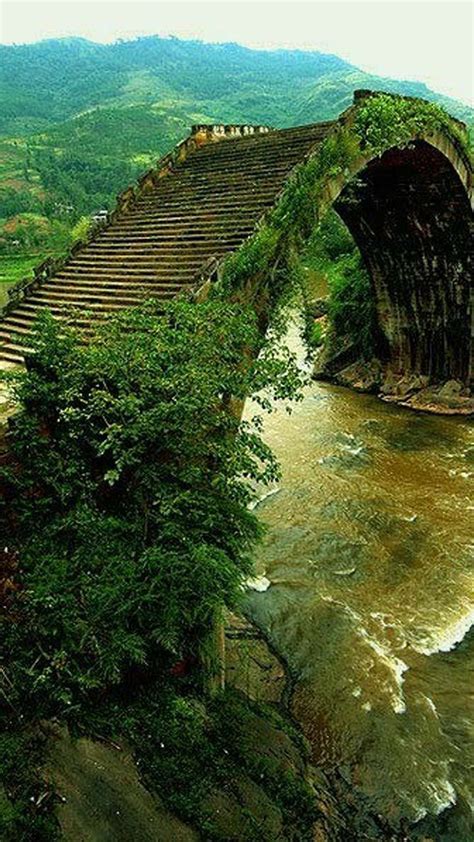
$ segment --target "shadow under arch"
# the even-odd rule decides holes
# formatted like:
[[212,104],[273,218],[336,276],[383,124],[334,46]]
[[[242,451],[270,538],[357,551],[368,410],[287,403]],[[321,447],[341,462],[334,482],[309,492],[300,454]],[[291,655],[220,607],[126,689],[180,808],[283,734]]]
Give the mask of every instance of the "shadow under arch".
[[371,278],[380,329],[384,339],[384,363],[388,371],[398,374],[424,374],[432,384],[454,379],[468,386],[473,374],[473,249],[474,222],[471,204],[472,190],[472,173],[470,164],[454,139],[442,133],[426,139],[418,137],[402,148],[392,147],[376,158],[361,155],[350,174],[328,183],[326,205],[331,204],[349,229],[361,253]]

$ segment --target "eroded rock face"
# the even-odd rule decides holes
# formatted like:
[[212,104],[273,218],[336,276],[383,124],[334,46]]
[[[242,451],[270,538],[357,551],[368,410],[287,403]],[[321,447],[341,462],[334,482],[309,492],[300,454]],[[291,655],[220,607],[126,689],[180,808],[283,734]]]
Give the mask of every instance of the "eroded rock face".
[[47,768],[47,778],[52,784],[59,797],[57,816],[65,842],[130,842],[135,839],[144,842],[196,842],[200,837],[195,831],[166,810],[157,796],[148,792],[140,781],[138,771],[130,750],[125,744],[116,747],[85,738],[73,741],[65,728],[51,730]]
[[470,416],[474,415],[474,397],[471,389],[458,380],[450,380],[444,383],[432,384],[427,375],[412,374],[396,375],[392,372],[384,370],[381,360],[374,359],[367,361],[359,361],[334,371],[315,366],[314,379],[327,379],[340,385],[362,392],[376,394],[384,401],[398,404],[407,408],[442,415],[455,415]]
[[257,831],[261,840],[283,840],[283,824],[281,811],[270,799],[262,788],[253,781],[245,777],[233,779],[229,792],[218,790],[210,795],[205,805],[212,815],[215,830],[228,842],[240,842],[251,838]]
[[434,147],[423,141],[417,141],[402,149],[392,149],[369,163],[356,180],[341,193],[335,207],[355,238],[371,275],[381,331],[386,345],[380,351],[387,373],[427,376],[430,383],[443,383],[452,379],[468,386],[471,374],[471,317],[473,278],[472,244],[474,231],[473,217],[467,193],[450,161]]

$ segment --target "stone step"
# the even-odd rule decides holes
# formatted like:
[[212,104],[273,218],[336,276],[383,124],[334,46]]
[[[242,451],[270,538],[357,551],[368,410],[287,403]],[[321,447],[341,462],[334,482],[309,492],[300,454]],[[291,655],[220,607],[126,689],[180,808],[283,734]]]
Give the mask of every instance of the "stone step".
[[4,344],[0,344],[0,359],[2,361],[19,365],[24,365],[24,355],[25,351],[21,348],[16,349],[8,343]]
[[138,284],[134,287],[126,286],[118,287],[90,285],[50,286],[44,290],[44,295],[51,299],[82,301],[86,299],[109,300],[121,300],[129,299],[135,303],[148,298],[157,298],[172,297],[183,291],[192,287],[194,285],[159,285],[145,287]]
[[105,311],[98,309],[87,311],[87,319],[83,315],[83,311],[78,312],[77,308],[69,304],[63,304],[62,306],[56,302],[44,307],[40,304],[39,306],[35,303],[22,303],[21,307],[14,310],[14,315],[19,315],[26,318],[30,318],[34,322],[41,310],[48,309],[53,317],[62,320],[74,316],[74,321],[78,321],[84,318],[84,322],[88,323],[96,319],[100,320],[108,315]]
[[34,307],[37,315],[42,308],[50,310],[52,313],[62,317],[73,317],[76,311],[89,321],[96,317],[100,319],[108,313],[119,312],[137,304],[135,300],[133,304],[127,303],[113,303],[109,301],[96,303],[92,302],[79,302],[73,299],[65,300],[40,299],[32,301]]
[[31,349],[25,342],[25,345],[7,339],[6,341],[0,340],[0,352],[2,358],[18,360],[18,357],[22,362],[25,353],[31,351]]
[[[202,248],[203,243],[209,242],[209,238],[204,239],[185,239],[187,238],[162,240],[150,236],[140,235],[139,240],[140,250],[135,249],[133,253],[157,260],[161,260],[165,258],[174,260],[186,256],[187,253],[193,252]],[[112,246],[112,241],[116,239],[123,239],[124,235],[116,236],[119,232],[114,230],[107,238],[98,239],[88,247],[87,254],[85,251],[80,253],[88,256],[97,250],[111,250],[115,253],[127,253],[128,246],[122,249]],[[214,236],[213,239],[216,243],[222,243],[228,237],[224,236]],[[240,234],[239,230],[236,236]]]
[[194,239],[188,242],[182,241],[171,241],[164,243],[158,240],[154,241],[152,237],[145,237],[131,234],[127,235],[121,235],[117,233],[107,239],[107,245],[128,246],[132,246],[137,248],[148,245],[164,252],[166,250],[173,254],[180,250],[184,244],[189,250],[194,246],[205,246],[202,250],[205,256],[204,259],[214,253],[214,249],[225,246],[225,250],[236,248],[244,241],[245,237],[239,234],[233,234],[225,237],[206,239],[207,238]]
[[55,278],[50,281],[40,289],[53,289],[57,290],[66,289],[78,290],[82,289],[101,290],[107,289],[116,290],[130,289],[131,291],[138,290],[154,290],[164,288],[168,288],[175,291],[192,284],[188,278],[165,280],[161,279],[157,279],[153,282],[148,279],[137,278],[131,284],[129,277],[119,280],[113,275],[102,277],[92,276],[79,276],[59,279]]
[[205,157],[198,153],[191,157],[176,169],[176,174],[199,172],[204,173],[217,173],[238,171],[244,165],[247,172],[268,172],[274,169],[283,170],[296,164],[305,156],[300,143],[299,148],[293,147],[272,150],[263,164],[257,150],[241,155],[223,155]]
[[25,324],[19,324],[7,322],[7,320],[2,320],[0,327],[0,346],[5,341],[9,341],[15,335],[22,336],[31,334],[31,325]]
[[[146,213],[134,210],[130,210],[123,216],[123,220],[129,221],[145,219],[150,221],[162,223],[167,226],[171,226],[182,223],[191,223],[195,221],[195,211],[181,214],[160,213],[157,211],[153,211]],[[202,208],[200,211],[200,218],[204,221],[211,222],[218,219],[228,221],[250,222],[255,218],[256,212],[260,207],[260,205],[256,205],[242,211],[237,208],[227,208],[222,211],[218,209],[210,208]]]
[[143,214],[140,218],[129,219],[125,217],[120,222],[112,227],[116,230],[133,230],[158,233],[162,233],[166,237],[178,233],[197,233],[211,231],[219,232],[233,229],[238,225],[239,229],[246,231],[251,231],[254,226],[254,218],[239,219],[231,218],[224,219],[217,217],[213,220],[204,220],[200,218],[189,220],[182,222],[171,222],[157,221],[149,218],[147,214]]
[[152,192],[146,197],[139,198],[135,205],[128,210],[121,218],[125,219],[134,214],[142,214],[146,211],[147,213],[160,215],[166,218],[180,218],[184,216],[195,218],[196,212],[205,213],[212,211],[212,213],[236,213],[237,217],[244,211],[258,212],[264,206],[273,204],[274,194],[273,192],[264,198],[261,193],[247,197],[242,197],[237,204],[232,195],[226,194],[212,197],[212,204],[208,197],[188,203],[182,201],[177,204],[175,196],[169,195],[159,201]]
[[221,181],[213,187],[212,194],[204,182],[200,187],[189,185],[176,185],[172,192],[159,191],[158,188],[140,199],[140,204],[136,203],[133,208],[154,206],[179,208],[187,206],[191,198],[197,211],[204,201],[214,203],[223,197],[228,198],[232,196],[233,207],[238,207],[243,201],[254,200],[258,196],[259,200],[266,198],[272,202],[277,191],[285,179],[278,179],[277,181],[273,180],[242,184],[229,183]]
[[230,228],[226,231],[217,231],[212,228],[207,230],[197,231],[169,232],[163,233],[158,230],[146,232],[132,226],[129,228],[117,226],[102,235],[101,241],[108,241],[120,238],[126,238],[134,235],[135,239],[140,240],[146,243],[148,241],[156,246],[163,242],[163,245],[184,242],[191,244],[195,242],[208,241],[209,239],[222,240],[239,236],[245,237],[252,233],[254,226],[245,228]]
[[[272,178],[266,179],[221,179],[211,188],[207,179],[203,179],[201,184],[175,184],[172,193],[157,189],[143,197],[140,201],[140,207],[148,207],[153,204],[165,207],[181,208],[192,200],[196,205],[196,211],[202,203],[225,196],[232,196],[234,200],[234,206],[238,208],[240,200],[255,199],[256,195],[273,199],[275,194],[284,182],[284,177],[277,179]],[[135,210],[138,204],[133,204]]]
[[[176,197],[168,197],[162,200],[153,196],[147,200],[147,204],[136,205],[126,214],[122,217],[122,221],[139,221],[138,214],[142,220],[149,219],[153,221],[154,214],[160,214],[162,218],[155,220],[159,223],[163,222],[164,217],[171,219],[177,215],[184,218],[186,222],[190,222],[190,216],[194,219],[201,214],[203,206],[208,203],[209,199],[206,195],[197,196],[193,194],[190,198],[178,202]],[[265,194],[261,191],[256,191],[242,199],[241,206],[245,205],[252,212],[246,218],[242,218],[238,215],[235,216],[235,224],[251,225],[260,218],[274,203],[275,196],[279,191],[272,190],[271,195]],[[237,206],[228,191],[214,197],[213,208],[213,213],[231,215]],[[118,225],[118,221],[101,232],[96,239],[101,239],[105,233]],[[137,217],[132,217],[127,214],[137,213]]]
[[[142,279],[145,281],[157,281],[169,277],[169,269],[159,267],[151,268],[137,268],[119,267],[106,261],[97,262],[86,265],[68,264],[66,268],[54,276],[61,279],[88,277],[115,277],[119,280],[124,280],[128,279],[134,281]],[[172,271],[177,283],[182,279],[188,278],[193,269],[184,265]]]
[[[87,304],[102,305],[114,304],[119,304],[125,307],[135,305],[144,298],[138,289],[135,295],[129,289],[125,295],[119,291],[114,290],[109,293],[101,290],[87,292],[64,289],[56,292],[54,289],[49,288],[40,291],[29,297],[30,302],[43,306],[48,306],[48,303],[57,304],[58,302],[73,303],[77,306]],[[166,298],[170,298],[175,296],[177,291],[176,288],[170,289],[164,289],[157,286],[153,297]]]
[[157,255],[153,260],[148,256],[143,257],[139,253],[126,256],[120,253],[116,254],[114,250],[108,254],[104,251],[97,256],[96,254],[85,254],[72,260],[66,264],[64,271],[80,269],[89,271],[97,266],[97,269],[107,267],[130,273],[151,271],[164,272],[174,272],[178,278],[181,274],[188,273],[192,268],[198,269],[202,263],[201,258],[189,259],[180,261],[161,258]]
[[30,330],[32,324],[32,320],[30,316],[24,315],[18,313],[18,309],[15,309],[14,313],[5,317],[0,324],[0,328],[4,327],[13,330],[17,328],[22,328]]
[[[293,159],[275,162],[271,165],[259,166],[247,164],[241,161],[235,161],[233,166],[226,164],[220,167],[198,168],[190,166],[182,169],[176,175],[175,189],[184,186],[198,186],[204,182],[211,189],[215,184],[226,183],[237,184],[251,182],[275,181],[284,178],[295,165],[297,160],[295,156]],[[159,184],[154,189],[159,192],[164,191],[164,187]]]
[[[17,309],[13,315],[7,317],[2,323],[5,327],[13,332],[18,328],[22,328],[26,331],[30,331],[34,329],[35,321],[38,315],[38,309],[35,307],[30,310],[25,312],[19,312]],[[78,317],[73,320],[75,324],[81,327],[85,327],[90,324],[90,320]],[[59,313],[57,312],[51,312],[53,319],[57,321],[65,321],[65,316],[64,312]]]
[[253,229],[255,224],[254,219],[243,222],[226,223],[225,225],[213,224],[186,223],[186,225],[164,226],[160,223],[147,222],[145,214],[143,219],[135,224],[125,219],[119,224],[119,222],[103,232],[100,239],[107,239],[117,233],[135,231],[139,234],[145,236],[152,235],[154,239],[159,239],[165,242],[186,238],[193,239],[209,235],[220,236],[229,231],[238,230],[248,235]]

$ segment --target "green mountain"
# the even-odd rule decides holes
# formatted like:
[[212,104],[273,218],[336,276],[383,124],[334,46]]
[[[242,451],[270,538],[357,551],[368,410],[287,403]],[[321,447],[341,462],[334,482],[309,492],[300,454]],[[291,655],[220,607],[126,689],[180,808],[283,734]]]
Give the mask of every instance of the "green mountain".
[[280,127],[334,118],[350,104],[354,88],[383,89],[437,101],[455,116],[470,122],[474,120],[474,111],[464,104],[431,91],[423,83],[385,79],[365,73],[336,56],[296,50],[261,51],[248,49],[233,43],[213,44],[152,36],[107,45],[97,44],[81,38],[66,38],[16,46],[0,46],[0,221],[22,213],[76,217],[104,205],[109,207],[118,191],[187,133],[191,124],[198,122],[264,123]]

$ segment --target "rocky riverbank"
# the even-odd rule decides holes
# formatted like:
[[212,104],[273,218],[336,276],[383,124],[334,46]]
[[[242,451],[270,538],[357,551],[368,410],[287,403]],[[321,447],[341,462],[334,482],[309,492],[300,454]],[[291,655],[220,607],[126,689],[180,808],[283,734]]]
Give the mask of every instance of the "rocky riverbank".
[[[142,842],[192,842],[199,839],[227,842],[274,842],[288,840],[330,840],[338,838],[327,834],[324,829],[330,806],[313,776],[304,739],[284,711],[284,699],[288,684],[285,667],[266,643],[258,630],[240,617],[229,614],[226,631],[226,672],[228,685],[223,700],[192,696],[191,705],[208,724],[209,740],[215,733],[219,742],[223,739],[219,773],[206,767],[207,748],[197,748],[192,739],[180,759],[175,735],[163,728],[161,751],[169,756],[170,771],[195,760],[197,750],[204,752],[201,770],[204,787],[195,824],[190,815],[189,803],[183,812],[175,804],[189,798],[189,793],[172,791],[175,801],[171,804],[164,787],[162,792],[143,743],[135,744],[126,728],[100,732],[95,720],[70,730],[64,723],[47,721],[38,724],[34,739],[41,742],[44,760],[30,808],[37,816],[54,814],[58,824],[59,838],[69,842],[110,842],[128,842],[133,839]],[[190,697],[184,694],[182,703],[190,705]],[[129,714],[123,705],[124,726]],[[8,793],[4,790],[0,797],[8,800]],[[203,815],[210,817],[203,824]]]
[[[318,816],[312,825],[310,834],[306,837],[288,837],[292,839],[307,839],[313,842],[388,842],[409,842],[410,838],[405,831],[395,832],[384,818],[371,811],[369,803],[354,790],[350,777],[344,769],[335,770],[329,774],[320,766],[308,740],[304,751],[300,753],[301,771],[313,791]],[[234,616],[229,621],[226,636],[226,675],[227,681],[247,694],[250,698],[264,700],[277,705],[282,715],[303,735],[307,729],[307,723],[298,719],[298,678],[264,633],[249,620]],[[262,744],[263,750],[272,750],[273,736],[268,731]],[[426,837],[424,842],[436,842]]]
[[[128,842],[131,838],[145,842],[191,842],[199,840],[222,840],[226,842],[286,842],[356,842],[361,839],[376,842],[398,842],[409,837],[393,833],[380,817],[371,815],[367,805],[353,792],[350,781],[345,779],[343,770],[328,775],[310,758],[310,751],[292,714],[295,678],[258,629],[242,617],[230,615],[226,630],[226,680],[231,688],[250,703],[245,716],[245,727],[239,735],[238,753],[252,758],[252,769],[261,769],[260,775],[250,774],[246,764],[207,794],[205,807],[213,817],[208,833],[185,821],[166,805],[166,800],[142,771],[141,757],[129,740],[119,735],[114,738],[85,735],[73,738],[66,726],[53,722],[41,723],[40,730],[44,745],[43,781],[35,797],[37,811],[54,807],[61,838],[68,842],[109,842]],[[288,784],[291,780],[296,803],[304,787],[313,804],[313,815],[297,827],[289,818]],[[282,783],[280,795],[269,783],[268,769]],[[259,711],[251,703],[259,703],[267,707]]]
[[331,357],[322,349],[316,356],[313,374],[314,380],[324,380],[362,392],[378,395],[382,400],[394,403],[407,408],[442,415],[454,415],[469,416],[474,415],[474,397],[471,390],[459,381],[451,380],[437,384],[431,384],[428,377],[420,375],[405,375],[389,371],[377,358],[347,362],[351,355],[351,348],[343,348]]

